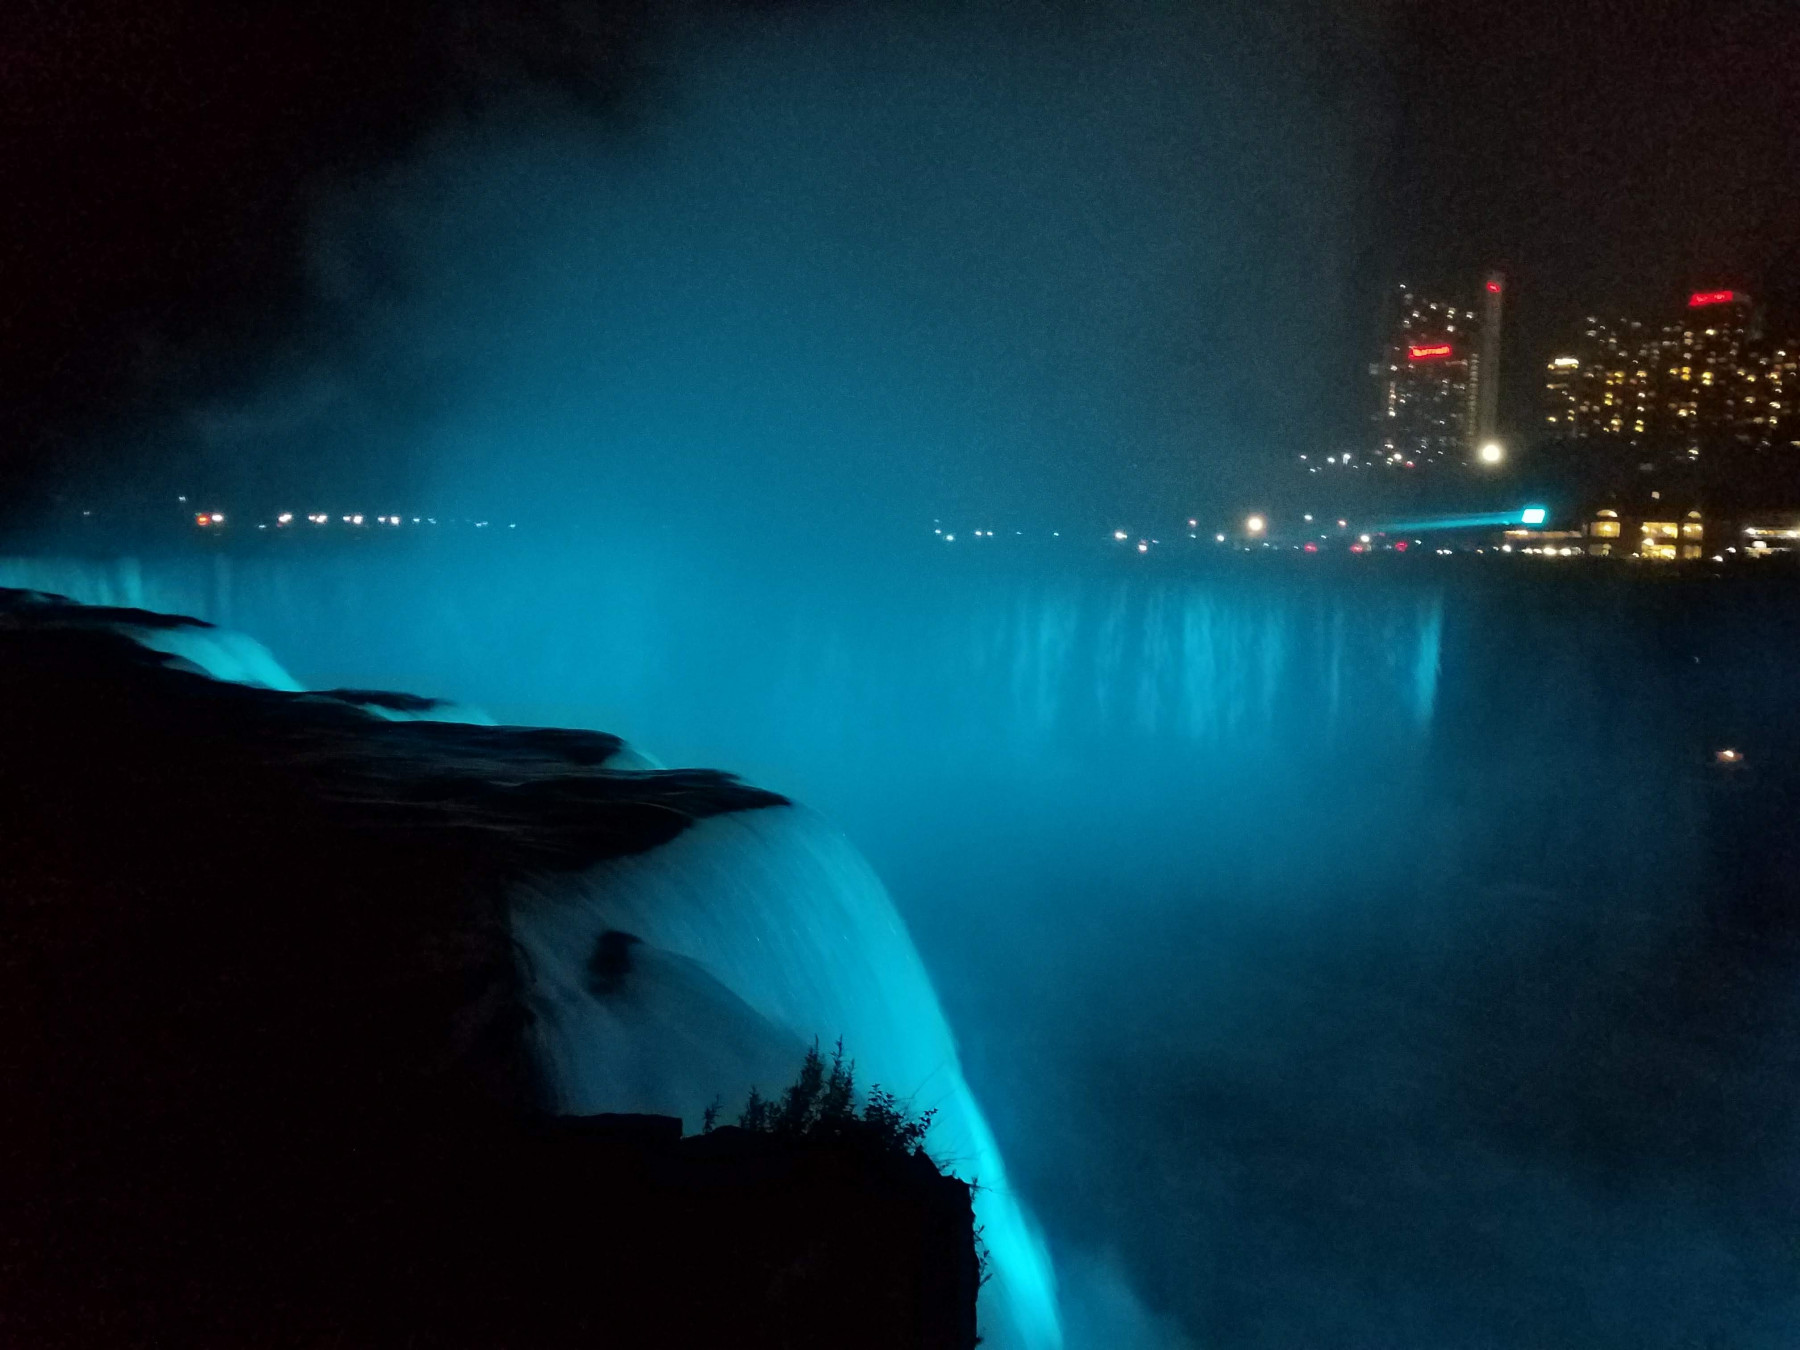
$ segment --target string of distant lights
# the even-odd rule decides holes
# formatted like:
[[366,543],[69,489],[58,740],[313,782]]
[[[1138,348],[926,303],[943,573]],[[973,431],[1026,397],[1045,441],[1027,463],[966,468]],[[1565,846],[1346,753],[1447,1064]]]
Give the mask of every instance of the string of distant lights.
[[[1393,536],[1509,527],[1540,528],[1548,522],[1548,508],[1540,505],[1528,505],[1504,511],[1474,514],[1447,515],[1372,525],[1358,535],[1349,551],[1360,553],[1379,546],[1405,552],[1409,544],[1400,539],[1378,545],[1375,541]],[[1270,521],[1263,513],[1252,513],[1245,517],[1238,539],[1241,544],[1270,548],[1276,546],[1270,538]],[[1130,530],[1115,528],[1108,537],[1116,545],[1124,545],[1141,555],[1162,543],[1160,536],[1135,536]],[[1327,533],[1290,545],[1309,553],[1319,553],[1318,542],[1331,538]],[[958,534],[935,521],[934,534],[945,543],[955,544]],[[968,532],[971,539],[996,538],[994,529],[978,528]],[[1198,518],[1188,518],[1186,538],[1199,540]],[[1219,530],[1211,536],[1216,545],[1228,544],[1233,536]],[[1338,518],[1335,523],[1340,534],[1350,529],[1348,519]],[[1313,515],[1309,512],[1302,517],[1308,529],[1315,528]],[[1440,554],[1453,551],[1437,547],[1434,551]],[[1012,530],[1011,535],[1024,536],[1023,530]],[[1051,537],[1061,538],[1061,531],[1051,531]]]
[[[397,514],[383,514],[370,517],[363,513],[348,513],[337,518],[340,524],[357,530],[372,524],[393,529],[407,524],[407,518]],[[214,531],[223,530],[229,521],[224,512],[195,512],[193,522],[197,528]],[[276,515],[272,521],[261,521],[254,524],[257,530],[294,528],[299,517],[292,512],[284,511]],[[315,528],[330,526],[334,520],[329,512],[314,512],[304,515],[304,521]],[[487,520],[447,520],[448,525],[467,525],[480,529],[492,528],[494,523]],[[414,526],[439,526],[438,518],[414,516],[409,521]],[[506,529],[518,529],[516,522],[507,522]]]

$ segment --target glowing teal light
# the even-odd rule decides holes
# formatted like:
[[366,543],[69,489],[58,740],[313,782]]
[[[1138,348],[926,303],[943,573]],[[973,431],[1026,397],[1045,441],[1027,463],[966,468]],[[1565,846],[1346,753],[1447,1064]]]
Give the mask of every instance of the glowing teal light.
[[1430,531],[1457,530],[1516,525],[1535,526],[1547,523],[1548,513],[1545,507],[1534,505],[1508,511],[1480,514],[1447,516],[1392,522],[1382,522],[1369,528],[1373,531],[1391,534],[1416,534]]

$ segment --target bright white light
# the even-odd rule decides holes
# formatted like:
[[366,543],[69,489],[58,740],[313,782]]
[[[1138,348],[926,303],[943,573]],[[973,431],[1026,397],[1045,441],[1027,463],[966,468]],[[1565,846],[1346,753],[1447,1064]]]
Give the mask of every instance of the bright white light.
[[221,513],[213,512],[210,517],[212,523],[216,525],[225,523],[225,516]]
[[1247,518],[1245,523],[1247,531],[1252,534],[1261,534],[1266,528],[1266,522],[1263,516],[1254,514]]
[[1482,463],[1491,465],[1500,463],[1504,457],[1503,447],[1497,442],[1488,442],[1480,447],[1478,454]]
[[1189,519],[1187,523],[1190,529],[1197,529],[1197,519]]
[[1313,515],[1309,513],[1304,515],[1304,520],[1309,523],[1313,521]]
[[1339,529],[1347,528],[1347,520],[1343,519],[1338,519],[1337,524]]
[[1371,535],[1366,533],[1359,536],[1359,541],[1365,545],[1371,543]]
[[1521,523],[1525,525],[1540,525],[1544,523],[1547,517],[1546,508],[1538,507],[1528,507],[1521,512]]
[[1123,541],[1127,539],[1127,532],[1123,530],[1115,530],[1113,536],[1116,541]]
[[1137,545],[1137,550],[1140,554],[1148,552],[1149,544],[1145,541],[1140,540]]
[[1221,543],[1225,542],[1226,538],[1225,534],[1219,533],[1215,535],[1216,542]]
[[277,523],[284,526],[292,523],[294,517],[292,512],[281,512],[277,518]]
[[955,538],[955,534],[952,533],[944,535],[945,542],[954,542]]

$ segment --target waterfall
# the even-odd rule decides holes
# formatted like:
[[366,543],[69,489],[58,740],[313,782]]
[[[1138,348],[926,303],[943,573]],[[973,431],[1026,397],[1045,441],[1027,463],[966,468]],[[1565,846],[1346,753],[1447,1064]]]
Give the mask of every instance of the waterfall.
[[[604,863],[580,875],[522,884],[513,910],[540,1054],[565,1112],[650,1111],[680,1114],[691,1131],[715,1095],[724,1097],[727,1120],[752,1085],[772,1097],[793,1078],[804,1043],[842,1041],[863,1087],[881,1085],[920,1111],[936,1111],[925,1147],[941,1167],[977,1184],[976,1209],[994,1274],[982,1293],[982,1332],[988,1345],[1034,1349],[1062,1343],[1051,1266],[1042,1238],[1008,1183],[999,1149],[961,1072],[956,1045],[912,941],[877,876],[842,835],[805,809],[784,808],[714,817],[651,853]],[[589,992],[588,962],[602,933],[629,932],[657,954],[647,997],[624,1009]],[[633,1032],[648,1033],[669,1052],[659,1064],[629,1049]],[[695,1073],[696,1057],[713,1071]],[[738,1047],[728,1063],[722,1048]]]

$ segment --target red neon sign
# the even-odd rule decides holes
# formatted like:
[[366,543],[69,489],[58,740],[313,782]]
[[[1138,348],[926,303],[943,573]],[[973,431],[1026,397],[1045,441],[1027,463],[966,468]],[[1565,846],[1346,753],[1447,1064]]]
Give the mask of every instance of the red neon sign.
[[1453,347],[1448,343],[1425,346],[1414,345],[1409,347],[1409,358],[1414,361],[1444,359],[1450,357],[1453,353]]
[[1690,308],[1705,307],[1734,301],[1737,297],[1736,292],[1729,290],[1698,292],[1692,294],[1688,303]]

